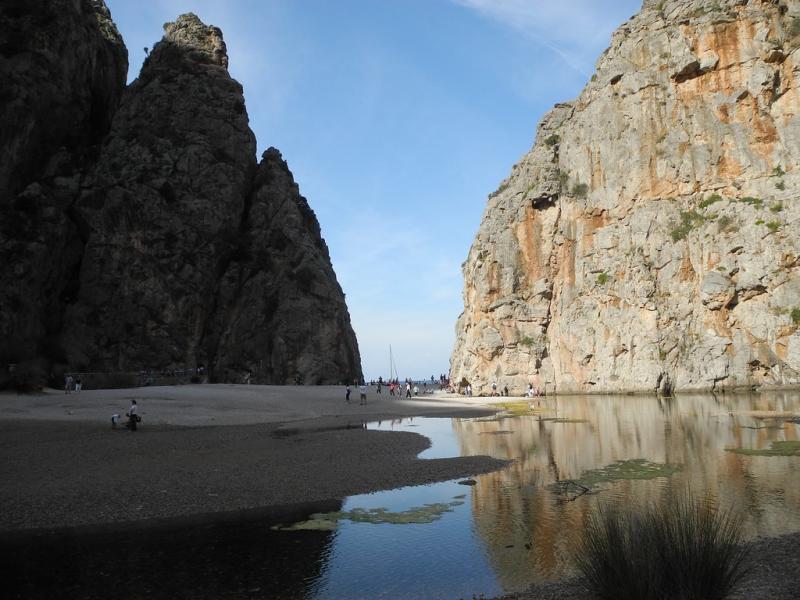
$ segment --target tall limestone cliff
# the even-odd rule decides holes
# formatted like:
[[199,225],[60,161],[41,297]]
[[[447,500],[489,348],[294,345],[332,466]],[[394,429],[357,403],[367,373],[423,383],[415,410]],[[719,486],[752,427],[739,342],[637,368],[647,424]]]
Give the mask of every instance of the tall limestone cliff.
[[[212,380],[236,381],[250,375],[268,383],[331,383],[361,377],[359,353],[346,306],[315,217],[276,150],[267,151],[260,166],[255,161],[256,141],[248,125],[242,86],[228,75],[228,58],[221,31],[188,14],[165,26],[165,35],[149,55],[138,78],[124,90],[124,68],[117,89],[102,85],[90,95],[89,108],[112,107],[93,119],[83,118],[58,142],[80,158],[68,167],[69,191],[51,211],[63,231],[57,240],[42,234],[34,240],[25,232],[14,234],[23,248],[4,267],[1,277],[13,294],[51,299],[34,313],[21,311],[8,292],[0,295],[10,328],[17,327],[15,341],[2,349],[4,362],[24,361],[34,355],[52,366],[76,370],[119,371],[205,366]],[[20,38],[36,39],[48,13],[78,13],[83,20],[67,21],[62,35],[75,46],[63,43],[58,54],[48,54],[52,70],[65,80],[75,79],[73,66],[92,46],[78,34],[103,39],[110,30],[125,51],[101,0],[76,0],[39,8],[20,22]],[[19,135],[3,140],[3,152],[25,167],[54,149],[46,138]],[[78,102],[34,79],[19,85],[43,101],[29,109],[33,124],[47,119],[52,106],[66,104],[71,111]],[[25,195],[41,194],[38,176],[19,194],[21,167],[0,173],[6,181],[3,200],[14,210],[31,209]],[[16,271],[33,275],[40,288],[17,286]],[[35,245],[48,260],[28,261],[28,250]],[[93,140],[92,152],[77,151],[75,140]],[[108,76],[110,66],[86,70]],[[0,240],[4,251],[11,235],[5,234]]]
[[800,146],[800,0],[646,0],[640,12],[614,32],[611,45],[598,60],[596,73],[575,101],[558,105],[541,120],[534,145],[490,198],[464,267],[464,310],[456,326],[457,341],[451,359],[451,378],[470,382],[476,393],[485,392],[492,381],[521,393],[530,383],[549,392],[605,392],[776,386],[800,383]]

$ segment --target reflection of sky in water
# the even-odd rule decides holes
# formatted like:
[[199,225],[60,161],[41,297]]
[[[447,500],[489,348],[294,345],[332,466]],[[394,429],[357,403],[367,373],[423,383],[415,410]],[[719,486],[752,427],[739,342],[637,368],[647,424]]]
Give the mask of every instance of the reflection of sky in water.
[[[626,508],[649,503],[669,503],[687,487],[696,495],[711,494],[724,506],[740,507],[746,514],[744,529],[748,538],[800,530],[800,458],[751,456],[726,452],[726,448],[768,449],[773,441],[800,439],[800,426],[784,418],[800,409],[800,394],[783,392],[774,394],[721,396],[684,395],[672,400],[638,397],[579,397],[542,400],[541,414],[500,420],[413,418],[369,424],[370,429],[409,431],[428,436],[434,444],[419,456],[424,459],[481,454],[516,460],[509,468],[477,477],[478,486],[469,487],[450,482],[350,497],[342,510],[381,508],[398,511],[437,502],[448,503],[463,493],[465,503],[431,524],[403,525],[341,522],[316,590],[316,598],[456,598],[521,590],[536,581],[557,579],[573,572],[569,552],[579,540],[586,519],[600,500]],[[555,491],[549,487],[556,481],[579,478],[583,473],[621,460],[640,459],[683,466],[680,472],[667,478],[599,482],[596,493],[583,496]],[[565,422],[546,420],[557,416]]]
[[[452,481],[424,486],[416,486],[350,497],[341,510],[380,508],[398,512],[433,503],[449,503],[455,500],[465,502],[432,523],[408,525],[341,522],[314,598],[471,598],[474,594],[497,595],[503,592],[486,557],[482,542],[474,530],[471,503],[471,487]],[[450,419],[427,419],[415,418],[369,424],[370,429],[414,431],[434,440],[432,447],[420,454],[423,459],[460,456],[458,441]]]

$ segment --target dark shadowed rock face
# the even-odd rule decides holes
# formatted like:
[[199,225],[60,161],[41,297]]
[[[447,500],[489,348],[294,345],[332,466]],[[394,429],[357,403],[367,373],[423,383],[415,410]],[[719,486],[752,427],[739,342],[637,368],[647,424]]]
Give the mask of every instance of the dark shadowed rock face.
[[185,15],[165,27],[165,38],[154,47],[139,76],[126,91],[96,165],[88,177],[75,211],[87,242],[80,273],[80,292],[68,309],[66,326],[71,362],[106,370],[123,370],[135,365],[193,365],[208,362],[200,348],[220,277],[237,244],[238,231],[255,164],[255,139],[249,128],[241,86],[229,77],[220,30],[204,26],[194,15]]
[[74,292],[72,274],[80,262],[82,244],[70,216],[70,208],[79,193],[82,170],[95,154],[97,142],[105,135],[123,91],[127,69],[127,52],[104,4],[87,0],[3,0],[0,7],[0,185],[0,363],[21,362],[42,358],[48,362],[64,360],[64,352],[60,345],[62,302]]
[[234,256],[221,283],[219,337],[210,338],[209,354],[216,357],[216,372],[228,367],[239,372],[251,371],[276,382],[293,382],[297,376],[311,384],[332,382],[331,373],[338,374],[338,380],[360,378],[360,360],[356,339],[349,325],[349,314],[315,215],[304,198],[278,150],[271,148],[263,154],[253,186],[248,217],[243,223],[240,250]]
[[[35,3],[29,14],[12,2],[0,12],[11,33],[2,32],[2,74],[9,69],[21,92],[36,100],[25,105],[2,96],[2,157],[3,211],[14,211],[14,222],[4,218],[0,249],[4,259],[1,333],[13,332],[13,342],[0,349],[0,361],[17,362],[37,357],[48,367],[106,371],[208,366],[211,378],[235,380],[250,372],[266,382],[284,383],[300,376],[307,382],[333,382],[360,376],[360,361],[347,310],[315,218],[277,151],[269,150],[258,168],[255,161],[255,138],[249,127],[241,85],[227,73],[228,58],[221,31],[188,14],[165,26],[165,34],[145,62],[140,77],[124,90],[126,52],[102,1]],[[22,42],[49,35],[49,14],[61,20],[45,59],[15,58],[30,51]],[[63,118],[35,136],[36,127],[57,117],[63,103],[75,118]],[[46,69],[35,76],[16,73],[24,66],[41,62]],[[70,82],[84,90],[70,96]]]

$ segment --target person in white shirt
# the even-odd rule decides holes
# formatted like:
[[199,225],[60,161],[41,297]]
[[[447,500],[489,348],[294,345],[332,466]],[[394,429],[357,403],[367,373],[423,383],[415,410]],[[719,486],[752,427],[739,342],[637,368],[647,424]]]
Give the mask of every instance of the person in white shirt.
[[365,405],[367,401],[367,388],[364,382],[363,384],[359,385],[360,399],[360,404]]
[[137,431],[138,413],[138,408],[136,400],[132,400],[132,402],[127,415],[129,418],[129,427],[130,431]]

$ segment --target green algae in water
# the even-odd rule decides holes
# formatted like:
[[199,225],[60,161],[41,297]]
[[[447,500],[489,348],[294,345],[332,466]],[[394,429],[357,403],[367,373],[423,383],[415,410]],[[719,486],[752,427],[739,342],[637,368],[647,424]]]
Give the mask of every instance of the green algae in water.
[[406,511],[393,512],[383,508],[366,509],[362,508],[355,508],[350,511],[342,511],[312,514],[308,520],[296,523],[288,526],[280,525],[272,526],[273,530],[289,531],[310,530],[330,531],[336,529],[338,522],[342,520],[347,520],[358,523],[388,524],[425,524],[437,521],[447,512],[452,512],[453,508],[464,504],[464,495],[460,495],[448,503],[434,503],[412,508]]
[[669,477],[681,470],[681,465],[654,463],[641,458],[617,461],[599,469],[590,470],[583,473],[577,482],[587,487],[593,487],[600,483],[610,482],[622,480],[646,480],[661,477]]
[[494,405],[501,411],[509,414],[512,416],[529,416],[539,414],[545,409],[538,409],[533,407],[531,403],[527,402],[512,402],[510,403],[498,403]]
[[585,419],[573,418],[544,417],[539,420],[546,422],[561,423],[588,423],[589,421]]
[[771,445],[770,449],[757,449],[735,448],[729,448],[725,451],[748,456],[800,456],[800,441],[773,441]]

